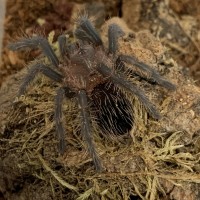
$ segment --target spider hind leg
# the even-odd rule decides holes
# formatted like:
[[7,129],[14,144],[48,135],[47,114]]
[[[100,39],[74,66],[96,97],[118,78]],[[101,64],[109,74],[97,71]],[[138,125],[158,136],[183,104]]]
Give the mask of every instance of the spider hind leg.
[[90,118],[88,110],[87,94],[86,94],[85,90],[80,90],[78,93],[78,99],[81,116],[81,132],[86,143],[88,150],[89,153],[92,158],[94,164],[97,171],[102,171],[102,165],[100,160],[96,152],[95,147],[93,143],[91,132]]
[[58,149],[60,154],[63,155],[65,151],[65,132],[62,122],[62,104],[65,96],[65,92],[64,88],[60,88],[57,92],[57,94],[55,98],[55,120],[58,139],[59,140]]
[[112,70],[107,66],[103,63],[101,63],[97,66],[97,70],[105,77],[109,77],[110,80],[115,84],[122,87],[133,94],[133,95],[137,96],[137,97],[141,102],[144,106],[149,114],[155,119],[160,119],[161,117],[160,113],[151,102],[140,88],[136,86],[129,81],[125,79],[126,78],[122,76],[124,75],[117,74],[112,72]]
[[[119,61],[120,60],[123,62],[133,65],[139,69],[147,73],[149,77],[148,76],[147,81],[148,79],[169,90],[174,91],[176,88],[176,86],[167,80],[166,80],[155,70],[146,64],[142,62],[137,61],[137,59],[132,56],[124,55],[120,55],[119,57]],[[140,74],[136,74],[139,75],[140,77]],[[134,74],[134,71],[133,72]]]

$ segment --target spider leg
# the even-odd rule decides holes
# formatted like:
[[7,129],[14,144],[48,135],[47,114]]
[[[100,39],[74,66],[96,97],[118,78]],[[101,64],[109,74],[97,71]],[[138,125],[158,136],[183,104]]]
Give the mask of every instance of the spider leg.
[[63,56],[67,53],[65,52],[68,52],[68,47],[67,46],[68,42],[66,36],[64,35],[60,35],[58,38],[58,40],[59,50],[62,57],[65,57]]
[[108,33],[108,52],[111,54],[115,55],[115,54],[118,49],[118,38],[124,35],[124,33],[120,27],[116,24],[111,24],[110,26],[109,24]]
[[155,106],[151,103],[144,93],[138,87],[133,85],[132,83],[128,81],[124,78],[118,74],[114,73],[113,72],[110,68],[105,65],[105,64],[102,63],[97,66],[97,69],[99,72],[100,73],[106,77],[107,77],[111,80],[116,84],[123,87],[127,90],[136,95],[138,98],[142,103],[146,109],[149,114],[155,119],[159,119],[161,118],[160,113],[156,110]]
[[103,45],[103,43],[99,35],[94,27],[87,17],[83,16],[81,16],[77,21],[78,26],[75,32],[76,37],[79,39],[88,41],[88,40],[97,46]]
[[59,61],[52,48],[46,39],[40,36],[34,36],[36,37],[22,39],[22,40],[15,43],[12,43],[8,45],[8,48],[14,51],[16,51],[25,48],[37,48],[39,46],[42,50],[45,55],[46,56],[47,56],[50,61],[53,65],[58,67],[59,63]]
[[55,116],[56,130],[59,142],[58,147],[59,152],[62,156],[64,154],[65,150],[65,139],[64,134],[65,136],[65,131],[62,124],[62,104],[65,96],[65,92],[64,88],[60,88],[59,90],[58,88],[57,94],[55,98]]
[[62,82],[62,78],[64,78],[60,74],[53,70],[49,67],[43,64],[39,63],[38,63],[34,65],[30,68],[30,69],[28,73],[25,77],[23,81],[21,86],[20,87],[18,94],[18,96],[20,96],[24,94],[28,85],[31,83],[38,73],[42,72],[44,75],[48,77],[57,82]]
[[102,170],[102,166],[99,158],[96,152],[92,139],[91,134],[91,130],[89,118],[89,112],[87,110],[88,105],[86,92],[84,90],[80,90],[78,93],[78,99],[81,113],[82,125],[82,129],[81,127],[82,133],[84,138],[86,143],[87,143],[87,147],[90,155],[91,156],[94,163],[95,167],[97,171],[101,171]]
[[77,28],[74,32],[74,33],[76,37],[77,38],[83,41],[88,41],[86,42],[93,43],[94,42],[90,35],[88,35],[85,31],[80,28]]
[[172,91],[176,89],[176,86],[170,82],[164,79],[163,79],[161,75],[149,66],[147,64],[140,62],[137,61],[134,57],[126,55],[120,55],[119,57],[120,61],[128,63],[135,66],[144,71],[147,72],[150,77],[151,78],[159,85],[166,88],[167,89],[172,90]]

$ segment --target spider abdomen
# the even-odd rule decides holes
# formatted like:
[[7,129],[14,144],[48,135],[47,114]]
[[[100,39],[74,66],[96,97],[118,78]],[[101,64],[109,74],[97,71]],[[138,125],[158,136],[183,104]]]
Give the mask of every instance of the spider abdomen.
[[102,131],[103,133],[118,134],[122,135],[130,131],[133,125],[134,121],[133,114],[132,116],[131,104],[125,96],[120,90],[119,88],[115,87],[112,83],[106,82],[101,84],[100,84],[95,87],[91,94],[92,106],[92,110],[94,111],[96,120],[98,125]]

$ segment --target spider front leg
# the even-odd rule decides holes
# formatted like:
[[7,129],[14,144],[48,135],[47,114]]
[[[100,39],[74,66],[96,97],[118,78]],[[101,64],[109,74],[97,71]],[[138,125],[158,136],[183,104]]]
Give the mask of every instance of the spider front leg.
[[88,107],[87,96],[85,90],[80,90],[78,93],[78,100],[80,108],[82,124],[81,128],[81,132],[82,132],[84,138],[87,145],[88,151],[90,155],[91,156],[94,163],[95,167],[97,171],[102,171],[102,167],[101,162],[96,152],[95,147],[93,143],[91,133],[90,118],[88,110],[87,111]]
[[66,51],[66,47],[67,39],[65,35],[60,35],[58,38],[58,44],[60,53],[63,58],[64,56]]
[[58,67],[59,63],[59,61],[53,50],[48,41],[48,40],[40,36],[34,36],[36,37],[22,39],[22,40],[15,43],[12,43],[8,45],[8,48],[14,51],[15,51],[26,48],[35,48],[40,47],[42,50],[45,56],[47,56],[50,61],[53,65]]
[[38,73],[40,73],[40,72],[44,74],[44,75],[57,82],[62,82],[62,78],[64,78],[60,74],[53,70],[49,67],[45,65],[40,63],[36,63],[35,65],[31,66],[30,70],[29,70],[27,75],[25,77],[20,87],[18,94],[18,96],[20,96],[24,94],[26,90],[28,85],[31,83]]
[[111,24],[110,26],[109,24],[108,31],[108,53],[111,54],[115,55],[118,49],[118,38],[123,36],[125,34],[120,27],[116,24]]
[[79,40],[90,42],[96,45],[97,46],[102,46],[103,44],[103,43],[100,37],[95,28],[90,21],[87,16],[80,16],[77,20],[77,29],[76,29],[74,34],[76,35],[77,39],[81,39]]

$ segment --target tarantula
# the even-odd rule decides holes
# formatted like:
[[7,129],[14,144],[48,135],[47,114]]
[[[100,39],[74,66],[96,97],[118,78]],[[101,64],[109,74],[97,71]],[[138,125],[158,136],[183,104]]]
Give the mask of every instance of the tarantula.
[[59,60],[49,43],[44,37],[38,36],[23,39],[15,43],[10,43],[9,48],[14,51],[26,48],[40,48],[45,56],[49,59],[50,64],[41,63],[37,63],[32,66],[23,81],[18,94],[19,96],[25,93],[27,87],[37,74],[41,73],[53,80],[61,84],[61,86],[58,90],[55,99],[55,118],[56,130],[59,142],[59,153],[63,154],[65,150],[65,132],[62,123],[62,104],[65,97],[69,98],[76,97],[78,101],[81,118],[81,133],[87,145],[87,148],[97,171],[102,171],[102,166],[101,161],[96,152],[91,133],[90,110],[94,110],[100,128],[106,131],[112,131],[122,134],[131,128],[133,124],[133,117],[128,110],[132,106],[121,89],[122,88],[138,98],[145,108],[148,113],[155,119],[160,119],[161,116],[159,112],[139,87],[135,85],[125,76],[126,64],[133,65],[149,75],[147,79],[152,80],[159,85],[173,91],[176,87],[171,83],[161,77],[157,71],[144,63],[139,61],[134,56],[118,54],[118,39],[124,35],[123,30],[116,24],[109,25],[108,30],[108,49],[103,45],[103,41],[88,17],[84,15],[79,17],[76,22],[76,28],[74,32],[76,41],[70,43],[64,34],[58,37],[59,52],[60,52]]

